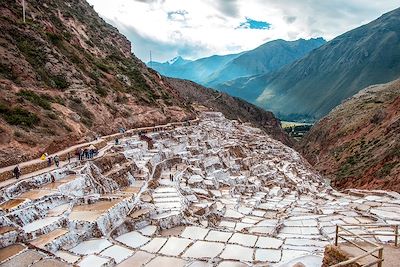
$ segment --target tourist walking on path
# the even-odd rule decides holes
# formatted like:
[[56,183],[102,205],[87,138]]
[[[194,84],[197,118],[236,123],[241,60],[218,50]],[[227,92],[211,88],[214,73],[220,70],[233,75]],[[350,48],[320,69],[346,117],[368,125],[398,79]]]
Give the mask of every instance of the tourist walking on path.
[[60,160],[57,154],[56,156],[55,154],[54,161],[57,168],[59,167]]
[[48,165],[49,168],[52,164],[52,157],[48,157],[47,161]]
[[67,156],[68,163],[71,163],[71,155],[68,151]]
[[83,149],[80,149],[78,153],[80,154],[78,154],[79,156],[79,160],[83,160],[83,159],[84,154]]
[[21,170],[18,164],[13,170],[13,173],[16,179],[18,180],[21,174]]

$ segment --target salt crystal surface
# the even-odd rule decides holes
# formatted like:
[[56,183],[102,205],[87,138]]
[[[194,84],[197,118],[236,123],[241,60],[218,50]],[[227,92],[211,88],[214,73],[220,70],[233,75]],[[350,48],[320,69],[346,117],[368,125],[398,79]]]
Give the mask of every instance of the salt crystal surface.
[[58,216],[56,217],[46,217],[42,219],[37,220],[23,226],[22,228],[25,232],[29,233],[45,227],[54,223],[60,219],[62,217],[58,217]]
[[239,260],[248,261],[252,261],[253,259],[253,249],[237,245],[233,245],[230,244],[226,245],[224,250],[220,256],[223,259]]
[[267,249],[256,249],[255,254],[255,261],[270,262],[279,262],[281,258],[281,250]]
[[[281,262],[284,263],[285,263],[299,257],[304,256],[310,254],[310,252],[303,251],[297,250],[293,250],[283,249],[282,252]],[[291,267],[291,265],[289,266]]]
[[157,230],[157,226],[151,225],[149,225],[142,228],[137,231],[146,236],[153,236]]
[[307,255],[309,256],[304,256],[297,258],[294,259],[280,266],[281,267],[291,267],[295,265],[295,264],[299,262],[305,266],[310,267],[318,267],[322,266],[322,257],[314,255]]
[[183,255],[183,257],[196,258],[215,258],[224,248],[224,244],[220,243],[212,242],[200,241],[196,241],[194,244],[189,247]]
[[90,255],[85,257],[78,263],[78,266],[85,267],[99,267],[104,265],[110,261],[109,259],[101,257],[94,255]]
[[279,239],[275,238],[269,237],[260,236],[257,241],[255,246],[259,248],[274,248],[276,249],[280,247],[283,243],[283,241]]
[[192,242],[191,240],[187,239],[174,237],[170,237],[167,242],[162,248],[159,252],[159,253],[171,256],[177,256],[183,252]]
[[223,261],[217,266],[220,267],[247,267],[250,266],[246,264],[241,262],[235,261]]
[[162,246],[167,242],[167,238],[156,237],[153,239],[148,243],[141,248],[141,249],[151,253],[155,253],[159,251]]
[[326,241],[315,240],[311,239],[292,238],[287,238],[285,241],[285,244],[289,245],[300,246],[315,246],[324,247],[330,243]]
[[100,239],[93,239],[85,241],[82,242],[70,250],[72,252],[81,255],[87,255],[97,253],[99,253],[106,248],[111,246],[113,244],[106,239],[102,238]]
[[224,242],[228,241],[228,240],[232,235],[232,233],[230,232],[225,232],[213,230],[211,230],[208,234],[205,239],[209,241],[213,241]]
[[118,265],[118,267],[141,267],[155,257],[155,256],[156,255],[141,251],[137,251],[134,255],[125,260]]
[[250,229],[249,227],[249,232],[252,233],[263,234],[267,235],[271,235],[275,228],[276,227],[251,227]]
[[183,267],[186,265],[186,261],[185,261],[181,259],[171,257],[159,256],[149,262],[146,266],[147,267],[155,267],[168,266],[179,267]]
[[55,252],[55,255],[60,258],[67,262],[72,264],[76,262],[81,257],[72,254],[68,252],[59,250],[60,251]]
[[236,218],[236,219],[244,217],[244,215],[238,212],[231,209],[227,209],[224,215],[224,217],[229,218]]
[[386,211],[381,209],[375,208],[374,208],[369,211],[374,214],[375,214],[380,217],[387,219],[398,220],[400,220],[400,213],[396,212]]
[[219,225],[221,227],[225,228],[229,228],[233,229],[235,228],[235,224],[234,222],[226,221],[222,220]]
[[188,263],[190,264],[186,266],[188,267],[210,267],[214,266],[210,263],[208,263],[204,261],[194,261],[190,263]]
[[192,226],[189,226],[185,228],[181,235],[181,237],[193,239],[199,239],[203,240],[207,234],[209,230],[204,228]]
[[230,238],[228,242],[230,243],[239,244],[245,246],[250,246],[250,247],[254,246],[256,242],[258,237],[254,235],[251,235],[239,233],[234,233],[232,237]]
[[241,222],[237,223],[236,222],[235,231],[241,231],[245,228],[251,227],[252,225],[253,224],[245,223],[239,223]]
[[124,244],[133,248],[138,248],[150,241],[150,238],[143,236],[143,235],[136,231],[132,231],[124,234],[116,238],[116,240]]
[[133,251],[118,245],[114,245],[104,250],[100,255],[109,257],[114,259],[116,263],[119,263],[125,259],[129,257],[133,254]]

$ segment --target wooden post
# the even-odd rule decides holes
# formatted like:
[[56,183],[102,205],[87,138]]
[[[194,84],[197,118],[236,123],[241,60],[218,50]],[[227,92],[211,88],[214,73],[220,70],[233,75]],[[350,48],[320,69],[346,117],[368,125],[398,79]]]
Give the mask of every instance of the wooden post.
[[397,247],[398,246],[398,242],[399,230],[399,225],[395,225],[395,246]]
[[339,225],[336,225],[336,229],[335,242],[335,246],[338,246],[338,239]]
[[27,22],[26,21],[26,17],[25,4],[25,0],[22,0],[23,15],[23,23]]
[[383,257],[383,248],[381,248],[380,250],[379,248],[378,254],[378,258],[382,260],[380,262],[379,260],[378,267],[382,267]]

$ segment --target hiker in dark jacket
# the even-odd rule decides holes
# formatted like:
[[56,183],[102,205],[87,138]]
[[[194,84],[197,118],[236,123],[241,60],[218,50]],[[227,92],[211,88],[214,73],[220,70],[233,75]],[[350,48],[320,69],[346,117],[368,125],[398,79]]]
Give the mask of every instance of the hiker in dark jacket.
[[18,179],[19,179],[21,174],[21,170],[18,164],[13,170],[13,173],[17,180]]
[[57,168],[59,167],[60,160],[57,154],[56,156],[55,154],[54,161]]

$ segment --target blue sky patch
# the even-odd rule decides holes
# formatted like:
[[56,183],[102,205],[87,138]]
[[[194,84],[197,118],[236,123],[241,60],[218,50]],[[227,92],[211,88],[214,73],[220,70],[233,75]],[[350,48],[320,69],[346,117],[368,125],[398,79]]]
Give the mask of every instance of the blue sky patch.
[[168,19],[171,20],[185,20],[188,13],[186,10],[175,10],[177,11],[172,11],[167,13]]
[[248,29],[253,29],[266,30],[270,29],[271,25],[271,24],[265,21],[260,21],[254,20],[248,17],[246,17],[246,21],[241,23],[240,24],[237,28]]

